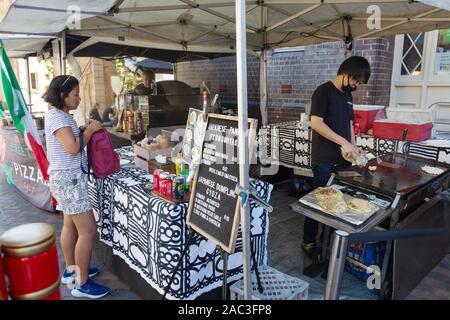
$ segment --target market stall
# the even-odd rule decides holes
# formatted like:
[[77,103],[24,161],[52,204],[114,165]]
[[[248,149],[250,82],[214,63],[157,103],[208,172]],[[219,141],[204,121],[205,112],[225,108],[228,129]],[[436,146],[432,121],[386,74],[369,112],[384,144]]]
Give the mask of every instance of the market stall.
[[[103,1],[92,8],[92,2],[80,0],[80,7],[91,9],[78,12],[83,22],[83,28],[66,29],[67,17],[57,14],[66,9],[70,1],[61,1],[52,8],[45,6],[24,6],[24,1],[17,1],[10,5],[0,27],[3,32],[33,32],[59,33],[64,42],[67,33],[76,35],[91,36],[94,41],[114,43],[124,41],[131,45],[180,50],[220,52],[233,52],[236,44],[237,52],[239,128],[240,142],[240,182],[243,188],[248,189],[248,158],[246,154],[248,142],[244,137],[244,130],[247,120],[246,49],[261,50],[261,108],[264,118],[267,98],[265,84],[266,66],[266,50],[283,46],[295,46],[328,41],[344,40],[349,47],[353,39],[417,31],[423,31],[448,26],[447,12],[443,12],[443,8],[449,8],[441,1],[427,0],[415,1],[403,0],[392,2],[380,3],[383,13],[380,17],[386,18],[387,25],[382,28],[375,28],[367,23],[367,5],[369,1],[335,1],[328,3],[308,0],[291,2],[277,1],[250,3],[241,0],[210,4],[191,1],[166,0],[153,2],[154,7],[148,7],[144,1],[119,1],[115,4],[111,1]],[[243,207],[242,222],[244,238],[244,258],[248,260],[248,210]],[[249,281],[245,275],[245,298],[249,298]],[[23,20],[35,18],[32,24],[23,24]],[[74,51],[79,51],[88,44],[83,44]],[[67,54],[64,47],[61,55]],[[432,4],[441,6],[436,9]],[[245,18],[249,15],[248,24]]]
[[[131,147],[117,149],[121,157],[122,169],[116,174],[105,179],[95,179],[89,186],[90,197],[93,204],[101,241],[111,247],[114,254],[120,257],[159,293],[163,294],[189,236],[189,230],[186,225],[186,218],[188,203],[174,204],[152,195],[145,186],[152,182],[152,176],[133,165],[133,151]],[[196,234],[190,245],[181,267],[177,270],[175,280],[166,296],[171,299],[194,299],[202,294],[222,285],[223,266],[220,252],[214,243]],[[258,265],[267,264],[267,239],[269,223],[268,212],[251,201],[251,242]],[[239,231],[235,252],[229,256],[227,276],[228,282],[242,278],[242,239]],[[258,191],[260,198],[269,201],[273,185],[252,179],[251,185]]]

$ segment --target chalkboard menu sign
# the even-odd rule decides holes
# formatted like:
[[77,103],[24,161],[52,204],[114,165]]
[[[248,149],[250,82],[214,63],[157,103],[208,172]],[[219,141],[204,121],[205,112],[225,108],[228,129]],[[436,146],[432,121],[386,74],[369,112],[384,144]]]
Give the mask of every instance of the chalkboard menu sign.
[[[187,225],[200,234],[211,240],[231,254],[234,250],[240,218],[239,213],[239,198],[235,191],[235,187],[239,183],[238,142],[238,117],[209,114],[207,119],[205,135],[202,146],[201,160],[195,176],[188,210]],[[257,120],[249,118],[249,155],[252,155]]]

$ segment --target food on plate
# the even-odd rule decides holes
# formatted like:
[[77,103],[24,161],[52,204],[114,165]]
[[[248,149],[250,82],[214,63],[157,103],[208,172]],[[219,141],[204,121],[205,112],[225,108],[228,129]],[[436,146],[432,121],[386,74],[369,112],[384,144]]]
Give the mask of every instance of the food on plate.
[[349,211],[359,214],[366,214],[371,213],[377,210],[378,206],[369,201],[362,199],[357,198],[353,198],[347,202],[347,204]]
[[197,161],[199,157],[199,152],[197,148],[198,147],[193,147],[192,150],[192,160]]
[[343,197],[341,198],[336,197],[331,199],[325,198],[326,199],[321,199],[318,201],[318,205],[325,211],[331,213],[343,213],[347,211],[347,206],[345,201]]
[[197,118],[197,123],[195,129],[198,129],[203,135],[204,129],[205,131],[206,123],[205,118],[203,114],[199,114]]
[[189,121],[191,125],[194,125],[196,121],[197,117],[197,114],[194,112],[192,112],[189,119],[190,119]]
[[340,190],[330,187],[319,187],[313,191],[314,196],[315,195],[318,200],[330,200],[342,198],[343,200],[343,194]]
[[186,134],[186,140],[189,142],[192,140],[193,134],[191,129],[187,129]]
[[443,169],[430,166],[424,166],[420,169],[424,172],[431,175],[438,175],[444,172],[444,170]]
[[369,171],[376,171],[377,167],[378,166],[370,166],[368,167]]
[[189,155],[191,150],[189,144],[185,144],[183,148],[183,151],[184,155],[187,155],[185,156]]

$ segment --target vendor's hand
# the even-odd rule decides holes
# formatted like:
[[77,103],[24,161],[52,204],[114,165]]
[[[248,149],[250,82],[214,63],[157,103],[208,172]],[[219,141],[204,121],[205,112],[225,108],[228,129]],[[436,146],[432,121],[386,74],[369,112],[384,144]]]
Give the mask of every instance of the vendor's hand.
[[99,121],[92,119],[88,125],[87,128],[88,129],[93,133],[98,131],[102,129],[103,128],[102,125]]
[[343,155],[347,158],[352,159],[356,159],[356,157],[359,153],[358,148],[354,145],[349,142],[347,142],[341,146]]

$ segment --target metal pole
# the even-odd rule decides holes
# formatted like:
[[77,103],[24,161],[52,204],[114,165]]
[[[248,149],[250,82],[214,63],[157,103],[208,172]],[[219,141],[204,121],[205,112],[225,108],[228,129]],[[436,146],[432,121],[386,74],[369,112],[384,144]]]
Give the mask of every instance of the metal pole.
[[267,124],[267,69],[267,51],[268,50],[264,49],[261,51],[260,58],[260,109],[262,120],[262,124],[265,125]]
[[[236,0],[236,48],[237,70],[237,76],[238,116],[239,142],[239,160],[240,184],[245,190],[249,190],[249,170],[248,137],[247,82],[247,76],[246,25],[246,7],[245,0]],[[251,296],[250,263],[250,221],[249,216],[250,210],[247,202],[245,207],[241,206],[240,210],[241,218],[241,225],[243,245],[243,265],[244,299],[249,300]]]
[[60,61],[62,74],[65,75],[67,74],[66,61],[66,33],[64,30],[61,34],[61,50]]
[[222,300],[227,300],[227,276],[228,258],[228,253],[219,247],[218,249],[221,251],[223,266],[223,276],[222,295]]
[[348,245],[348,239],[349,233],[339,230],[335,232],[333,245],[329,265],[328,273],[325,296],[325,300],[339,300],[340,291],[342,286],[342,281],[347,253]]
[[267,26],[267,7],[262,0],[260,3],[261,15],[261,22],[260,29],[264,30],[263,35],[263,46],[260,55],[259,75],[260,81],[260,108],[262,123],[262,125],[266,125],[268,120],[267,107],[267,51],[268,47],[267,42],[267,32],[265,31]]
[[32,112],[32,106],[31,108],[32,101],[31,88],[30,71],[29,63],[29,59],[28,55],[25,59],[26,64],[27,82],[28,89],[29,105],[29,110],[31,114]]

